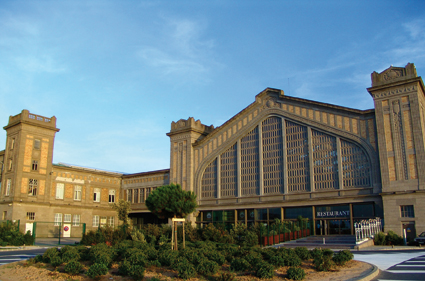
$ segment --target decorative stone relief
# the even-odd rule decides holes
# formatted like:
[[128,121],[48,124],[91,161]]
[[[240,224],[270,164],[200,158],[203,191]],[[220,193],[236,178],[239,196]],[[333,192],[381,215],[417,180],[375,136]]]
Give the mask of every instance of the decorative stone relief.
[[401,173],[400,178],[402,178],[406,180],[408,179],[407,164],[405,149],[404,135],[402,122],[401,115],[401,110],[400,105],[398,100],[392,102],[393,108],[393,119],[395,138],[394,142],[395,148],[396,160],[399,161],[401,160],[402,167],[401,171],[398,172]]

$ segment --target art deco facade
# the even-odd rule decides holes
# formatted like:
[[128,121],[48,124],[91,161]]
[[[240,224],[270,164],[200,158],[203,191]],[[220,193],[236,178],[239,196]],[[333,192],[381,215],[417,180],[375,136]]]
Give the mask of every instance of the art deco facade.
[[67,165],[52,165],[54,136],[57,131],[55,117],[45,118],[25,111],[8,119],[6,148],[0,155],[4,162],[0,203],[3,219],[58,221],[74,226],[74,217],[90,227],[107,224],[117,224],[115,214],[109,205],[122,196],[132,203],[134,223],[158,222],[148,211],[143,202],[155,187],[170,183],[178,183],[186,190],[192,190],[197,194],[199,209],[190,219],[200,225],[213,222],[228,224],[241,223],[272,222],[275,218],[291,220],[300,215],[314,221],[316,234],[353,234],[353,222],[376,217],[383,217],[386,230],[392,229],[401,235],[403,227],[413,237],[416,231],[425,231],[424,204],[425,192],[424,164],[425,155],[424,86],[412,63],[404,67],[391,67],[381,73],[372,73],[372,87],[368,89],[375,103],[375,109],[359,110],[287,96],[280,90],[268,88],[255,97],[255,101],[220,127],[206,126],[192,118],[172,122],[170,133],[170,169],[134,174],[121,174]]

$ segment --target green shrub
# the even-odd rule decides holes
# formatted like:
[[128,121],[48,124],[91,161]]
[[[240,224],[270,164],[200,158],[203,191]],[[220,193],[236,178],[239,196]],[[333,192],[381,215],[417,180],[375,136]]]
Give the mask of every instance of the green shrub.
[[144,276],[145,268],[141,265],[132,265],[131,268],[130,277],[131,277],[135,280],[143,280]]
[[248,229],[246,225],[241,223],[237,223],[239,224],[235,224],[230,232],[230,236],[231,235],[233,240],[237,245],[250,247],[254,246],[258,244],[258,238],[257,234],[253,231]]
[[374,244],[377,245],[386,245],[386,237],[385,233],[381,232],[380,232],[374,236]]
[[118,270],[118,274],[125,276],[128,276],[130,274],[131,270],[131,266],[132,266],[130,262],[125,259],[119,264]]
[[215,262],[210,260],[204,259],[196,266],[196,270],[199,274],[206,275],[213,275],[218,272],[219,268],[219,265]]
[[190,262],[186,260],[181,260],[183,261],[178,262],[175,267],[178,272],[178,277],[184,279],[188,279],[196,276],[196,271],[194,265],[190,263]]
[[290,249],[289,248],[285,255],[283,255],[284,261],[285,259],[285,264],[286,266],[297,267],[301,265],[302,263],[302,261],[300,257],[296,254],[294,250]]
[[246,260],[242,258],[234,258],[230,265],[230,270],[238,272],[246,271],[250,269],[251,267],[250,263]]
[[19,231],[18,227],[18,223],[16,222],[13,223],[9,221],[5,222],[0,223],[0,242],[2,246],[11,245],[16,246],[29,245],[33,245],[34,241],[34,239],[29,231],[25,234]]
[[161,267],[161,263],[157,260],[150,260],[152,261],[148,261],[147,266],[152,266]]
[[160,251],[158,256],[158,260],[161,264],[163,266],[171,266],[177,258],[179,254],[177,251],[169,250],[162,250],[164,251]]
[[392,231],[390,230],[387,235],[386,238],[386,240],[387,244],[392,245],[403,245],[404,241],[403,238]]
[[322,250],[317,248],[314,249],[310,251],[310,256],[314,259],[319,256],[320,256],[324,255],[322,254]]
[[347,262],[353,259],[354,255],[348,250],[343,250],[334,255],[332,259],[336,264],[340,266],[344,266],[346,263]]
[[80,260],[80,255],[77,248],[69,246],[64,246],[66,247],[62,248],[60,252],[63,262],[66,263],[72,260]]
[[269,263],[273,265],[276,268],[282,267],[286,265],[285,263],[285,259],[281,256],[279,255],[275,255],[270,258]]
[[93,278],[97,278],[108,273],[108,267],[104,264],[103,264],[96,263],[89,267],[89,268],[86,274],[88,277]]
[[108,267],[110,267],[115,256],[115,249],[103,243],[101,243],[91,247],[88,254],[89,258],[93,263],[104,264]]
[[334,266],[334,262],[332,260],[332,255],[328,254],[330,253],[324,250],[323,250],[315,256],[314,261],[314,265],[317,271],[329,271]]
[[72,260],[66,264],[64,268],[64,271],[69,274],[71,275],[75,275],[80,273],[82,271],[83,267],[83,265],[79,262],[76,260]]
[[41,255],[36,255],[34,258],[34,262],[37,263],[43,262],[43,256]]
[[135,248],[131,248],[129,249],[128,249],[124,255],[124,256],[131,265],[140,265],[144,267],[145,267],[148,261],[148,259],[144,252],[140,249]]
[[54,256],[50,259],[50,264],[54,267],[55,267],[59,266],[63,264],[63,262],[62,258],[58,255]]
[[210,260],[214,261],[215,262],[220,266],[224,264],[226,260],[225,256],[220,253],[216,251],[206,252],[206,257]]
[[43,262],[46,263],[51,263],[52,258],[56,256],[59,256],[60,253],[57,248],[50,248],[46,250],[46,251],[43,255]]
[[274,267],[268,263],[264,261],[262,261],[256,265],[256,276],[263,279],[269,279],[274,277]]
[[237,276],[233,273],[226,272],[222,272],[216,279],[218,281],[233,281],[236,277]]
[[307,260],[311,258],[309,250],[305,247],[296,247],[295,250],[295,252],[300,259],[303,260]]
[[245,257],[243,258],[249,262],[251,266],[253,266],[263,261],[262,256],[259,252],[251,251],[244,256]]
[[202,238],[205,240],[213,241],[218,242],[221,240],[223,234],[222,231],[221,231],[214,226],[214,224],[208,224],[207,226],[202,229]]
[[287,271],[288,278],[294,280],[303,280],[305,278],[306,274],[304,270],[304,269],[297,267],[290,267]]

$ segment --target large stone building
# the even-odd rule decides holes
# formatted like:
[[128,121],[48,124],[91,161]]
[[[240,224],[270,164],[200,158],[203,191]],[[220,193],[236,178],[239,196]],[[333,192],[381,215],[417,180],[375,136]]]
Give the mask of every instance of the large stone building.
[[117,225],[117,217],[109,205],[121,197],[132,202],[134,224],[160,222],[148,212],[144,202],[154,188],[169,183],[178,183],[186,190],[195,191],[200,208],[189,219],[198,224],[217,222],[225,224],[271,222],[276,218],[292,220],[301,215],[313,221],[315,234],[353,234],[353,223],[378,216],[384,219],[385,230],[393,230],[400,235],[405,227],[410,237],[425,229],[425,173],[425,116],[424,84],[412,63],[403,67],[391,67],[381,73],[372,72],[372,87],[367,89],[376,103],[374,109],[359,110],[287,96],[280,90],[268,88],[256,96],[254,102],[219,127],[206,126],[192,118],[172,122],[170,133],[170,169],[133,174],[122,174],[61,164],[52,164],[54,136],[57,131],[55,117],[47,118],[25,111],[9,118],[9,124],[3,128],[7,131],[6,149],[0,153],[0,159],[3,163],[0,208],[2,219],[22,220],[29,229],[33,221],[49,221],[68,225],[76,234],[81,234],[80,222],[86,222],[88,229],[102,225]]

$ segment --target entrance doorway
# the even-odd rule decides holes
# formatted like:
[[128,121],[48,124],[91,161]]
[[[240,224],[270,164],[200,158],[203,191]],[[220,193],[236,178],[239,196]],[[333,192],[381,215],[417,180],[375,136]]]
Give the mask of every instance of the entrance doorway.
[[350,235],[351,233],[351,229],[350,220],[346,219],[342,219],[334,220],[336,219],[325,220],[321,219],[323,220],[316,220],[316,235],[341,235],[346,234]]
[[415,222],[403,222],[402,227],[403,225],[403,230],[405,230],[406,234],[406,239],[409,241],[413,241],[416,236]]

